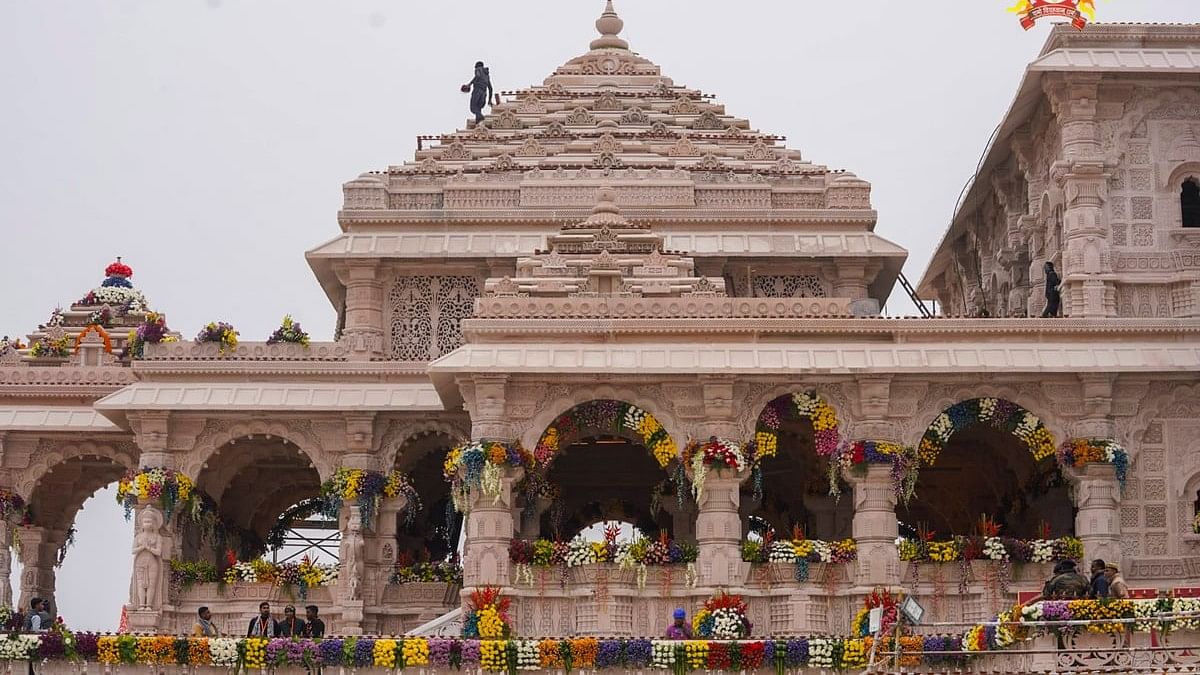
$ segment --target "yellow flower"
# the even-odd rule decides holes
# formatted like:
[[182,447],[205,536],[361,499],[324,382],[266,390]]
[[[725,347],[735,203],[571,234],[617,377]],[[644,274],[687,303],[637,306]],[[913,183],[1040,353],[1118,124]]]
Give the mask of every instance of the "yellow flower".
[[771,457],[776,455],[778,443],[778,435],[774,432],[766,432],[760,431],[755,434],[755,440],[756,452],[759,457]]
[[120,663],[120,655],[118,645],[118,638],[115,636],[101,636],[97,641],[98,659],[100,663],[114,665]]
[[243,643],[244,645],[244,663],[247,668],[254,669],[261,669],[265,668],[267,639],[263,638],[246,638]]
[[860,639],[846,640],[843,644],[842,669],[860,668],[866,666],[866,651],[864,641]]
[[494,606],[490,605],[479,610],[479,630],[481,638],[488,639],[498,639],[504,637],[504,622]]
[[385,668],[390,670],[396,668],[396,650],[397,642],[393,639],[378,639],[374,642],[373,649],[373,659],[375,667]]
[[480,641],[480,663],[483,670],[494,672],[501,672],[506,670],[506,642],[502,640],[485,640]]
[[402,644],[402,650],[405,667],[422,666],[427,666],[429,663],[429,650],[428,641],[423,638],[406,638]]

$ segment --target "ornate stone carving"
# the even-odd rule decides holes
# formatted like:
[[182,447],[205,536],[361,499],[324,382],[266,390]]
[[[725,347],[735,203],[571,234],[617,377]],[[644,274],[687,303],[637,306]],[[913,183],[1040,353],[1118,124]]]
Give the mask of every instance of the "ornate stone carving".
[[445,161],[464,161],[473,159],[472,154],[461,141],[455,141],[444,147],[440,154],[440,158]]
[[619,119],[620,125],[647,125],[651,123],[649,115],[640,107],[634,106],[625,112]]
[[461,321],[473,314],[474,300],[481,294],[478,282],[474,277],[454,276],[400,276],[395,279],[389,292],[391,349],[391,359],[403,361],[429,361],[449,352],[462,344]]
[[700,107],[690,98],[686,96],[680,96],[668,109],[668,113],[674,115],[695,115],[700,113]]
[[594,126],[596,122],[595,117],[586,109],[582,107],[577,107],[568,115],[564,121],[566,125],[577,126]]
[[709,130],[718,131],[724,129],[724,125],[719,117],[713,111],[705,111],[697,117],[697,119],[689,126],[693,129],[700,130]]

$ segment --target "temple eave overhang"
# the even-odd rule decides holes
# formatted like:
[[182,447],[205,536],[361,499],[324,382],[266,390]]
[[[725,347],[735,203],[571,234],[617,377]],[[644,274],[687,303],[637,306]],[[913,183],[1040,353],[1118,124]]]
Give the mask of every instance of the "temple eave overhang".
[[89,406],[69,406],[57,407],[0,405],[0,434],[7,432],[30,431],[42,433],[97,433],[120,432],[121,429]]

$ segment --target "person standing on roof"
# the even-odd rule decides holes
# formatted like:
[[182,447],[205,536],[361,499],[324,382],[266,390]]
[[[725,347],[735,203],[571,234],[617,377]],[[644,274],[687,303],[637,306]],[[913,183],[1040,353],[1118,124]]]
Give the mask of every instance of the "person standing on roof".
[[475,63],[474,77],[469,83],[462,86],[462,92],[471,92],[470,110],[475,116],[476,123],[482,122],[484,118],[483,111],[484,107],[488,105],[493,95],[493,91],[489,70],[481,60]]

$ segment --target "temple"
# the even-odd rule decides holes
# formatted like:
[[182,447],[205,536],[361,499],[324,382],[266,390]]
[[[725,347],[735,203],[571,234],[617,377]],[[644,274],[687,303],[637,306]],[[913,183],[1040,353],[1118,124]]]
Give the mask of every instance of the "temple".
[[[676,83],[621,38],[623,23],[609,1],[589,48],[533,87],[506,93],[481,123],[421,140],[413,159],[346,182],[338,235],[305,255],[338,316],[335,340],[232,341],[220,325],[197,342],[172,331],[117,261],[97,288],[21,340],[0,347],[0,489],[20,543],[19,603],[55,595],[55,567],[83,500],[124,476],[136,552],[128,612],[133,630],[184,633],[205,604],[224,631],[240,635],[262,600],[278,600],[295,588],[321,607],[330,632],[345,635],[460,630],[470,591],[497,586],[511,602],[512,631],[518,636],[660,636],[675,606],[694,608],[721,588],[744,596],[756,635],[841,635],[874,588],[901,589],[922,602],[929,625],[983,622],[1038,593],[1059,559],[1119,562],[1131,588],[1187,594],[1200,582],[1200,270],[1200,25],[1057,27],[1033,64],[915,293],[941,307],[934,318],[889,318],[881,315],[908,253],[878,233],[868,180],[815,162],[703,92]],[[262,561],[280,528],[323,509],[336,524],[337,569],[313,565],[289,573]],[[1047,260],[1062,274],[1063,318],[1041,319]],[[0,528],[0,574],[9,574],[12,527]],[[448,571],[461,547],[461,577]]]

